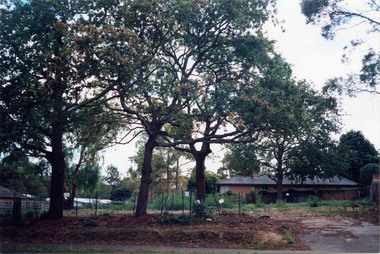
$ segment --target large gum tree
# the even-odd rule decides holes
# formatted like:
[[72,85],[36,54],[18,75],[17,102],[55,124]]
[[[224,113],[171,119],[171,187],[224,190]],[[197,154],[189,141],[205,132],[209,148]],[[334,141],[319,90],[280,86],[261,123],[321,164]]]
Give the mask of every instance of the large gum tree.
[[[106,32],[111,30],[106,27],[107,16],[111,13],[112,2],[93,3],[92,1],[11,1],[2,3],[0,19],[0,106],[1,120],[0,140],[1,154],[5,156],[15,152],[20,152],[29,156],[47,160],[51,166],[51,184],[49,217],[53,219],[61,218],[63,214],[63,203],[64,177],[66,165],[63,144],[74,128],[73,123],[77,122],[79,116],[78,111],[82,108],[104,101],[109,89],[108,85],[102,88],[102,80],[108,79],[108,73],[99,69],[107,65],[104,54],[104,40]],[[89,37],[90,31],[99,31],[93,36]]]
[[[269,16],[268,5],[270,1],[246,1],[236,0],[232,1],[126,1],[115,17],[114,27],[121,31],[129,31],[138,37],[133,71],[124,75],[115,72],[115,82],[120,99],[120,110],[128,116],[128,121],[138,130],[147,134],[148,138],[145,144],[144,161],[142,165],[141,183],[136,212],[136,217],[146,213],[148,194],[152,171],[151,162],[154,148],[158,146],[172,146],[180,144],[186,144],[194,148],[192,154],[201,154],[198,165],[202,165],[198,171],[200,182],[198,190],[200,194],[204,193],[202,182],[205,156],[210,152],[209,143],[203,143],[204,149],[196,151],[194,144],[211,138],[192,137],[180,140],[169,131],[171,127],[183,130],[193,129],[193,120],[197,121],[208,134],[216,138],[217,131],[227,123],[227,100],[231,100],[238,84],[239,79],[243,79],[241,69],[256,71],[255,65],[249,67],[238,61],[236,55],[241,53],[236,41],[244,41],[244,36],[251,38],[251,44],[246,43],[246,53],[250,46],[255,47],[255,36],[260,34],[260,27]],[[123,43],[115,46],[122,48]],[[163,139],[167,142],[158,142]]]

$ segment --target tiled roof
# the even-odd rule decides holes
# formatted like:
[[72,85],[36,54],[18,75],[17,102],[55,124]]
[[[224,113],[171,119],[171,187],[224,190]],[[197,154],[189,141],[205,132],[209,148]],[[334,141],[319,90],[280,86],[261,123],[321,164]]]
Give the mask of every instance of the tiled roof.
[[20,193],[16,192],[13,190],[6,188],[2,186],[0,186],[0,198],[14,198],[16,194],[17,199],[18,198],[25,198],[23,197],[25,196]]
[[[283,182],[284,185],[333,185],[356,186],[359,184],[355,182],[343,177],[338,177],[336,176],[332,178],[324,179],[316,177],[313,179],[308,178],[303,182],[298,182],[284,177]],[[255,175],[254,178],[248,177],[243,177],[237,176],[222,180],[217,182],[216,184],[221,185],[276,185],[275,181],[268,177],[268,175]]]

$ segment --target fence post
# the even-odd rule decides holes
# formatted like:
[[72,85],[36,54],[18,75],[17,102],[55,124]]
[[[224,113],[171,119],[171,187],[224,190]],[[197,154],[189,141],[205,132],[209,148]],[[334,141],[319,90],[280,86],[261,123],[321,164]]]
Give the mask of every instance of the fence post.
[[98,197],[98,192],[96,192],[95,199],[95,218],[97,215],[97,211]]
[[219,209],[219,205],[216,198],[215,193],[213,193],[214,198],[218,211],[219,211],[220,207]]
[[184,190],[182,190],[182,214],[184,214]]
[[241,194],[243,193],[239,192],[238,195],[238,209],[239,215],[241,212]]
[[132,214],[133,212],[133,216],[135,216],[136,202],[136,197],[137,193],[135,190],[134,197],[133,203],[134,201],[133,209]]
[[171,209],[173,212],[174,204],[174,190],[172,190],[172,204]]
[[163,212],[164,200],[164,194],[162,191],[161,205],[161,216]]
[[192,202],[192,191],[190,191],[190,197],[189,210],[189,216],[191,216],[191,212],[192,208],[191,206]]
[[16,222],[17,221],[21,219],[21,209],[22,203],[21,198],[16,197],[16,192],[14,192],[13,210],[13,218]]

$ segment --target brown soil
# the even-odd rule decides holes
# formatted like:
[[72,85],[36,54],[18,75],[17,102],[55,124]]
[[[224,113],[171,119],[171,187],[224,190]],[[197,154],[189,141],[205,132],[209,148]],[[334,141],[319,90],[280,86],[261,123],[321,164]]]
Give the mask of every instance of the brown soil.
[[[323,219],[325,217],[331,219],[334,215],[338,221],[343,216],[323,213],[320,212],[332,210],[328,208],[319,208],[315,209],[305,208],[294,209],[283,211],[274,210],[240,214],[224,212],[218,212],[215,219],[211,221],[203,220],[196,220],[190,225],[180,225],[176,224],[166,225],[157,223],[164,217],[157,214],[151,214],[135,218],[130,215],[112,214],[108,216],[88,217],[65,217],[59,220],[52,220],[38,221],[29,219],[15,225],[3,226],[1,234],[1,242],[16,242],[90,244],[158,246],[201,247],[265,249],[311,250],[299,239],[310,230],[301,223],[304,220]],[[361,219],[366,220],[378,220],[378,216],[370,211]],[[92,220],[96,220],[96,225],[91,225]],[[352,219],[346,215],[345,220]]]

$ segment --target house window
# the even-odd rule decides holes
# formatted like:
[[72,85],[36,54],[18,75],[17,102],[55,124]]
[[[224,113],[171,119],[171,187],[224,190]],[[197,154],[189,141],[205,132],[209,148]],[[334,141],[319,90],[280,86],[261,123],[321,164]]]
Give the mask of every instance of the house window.
[[220,192],[221,194],[224,193],[228,192],[229,188],[228,186],[221,186],[220,188]]

